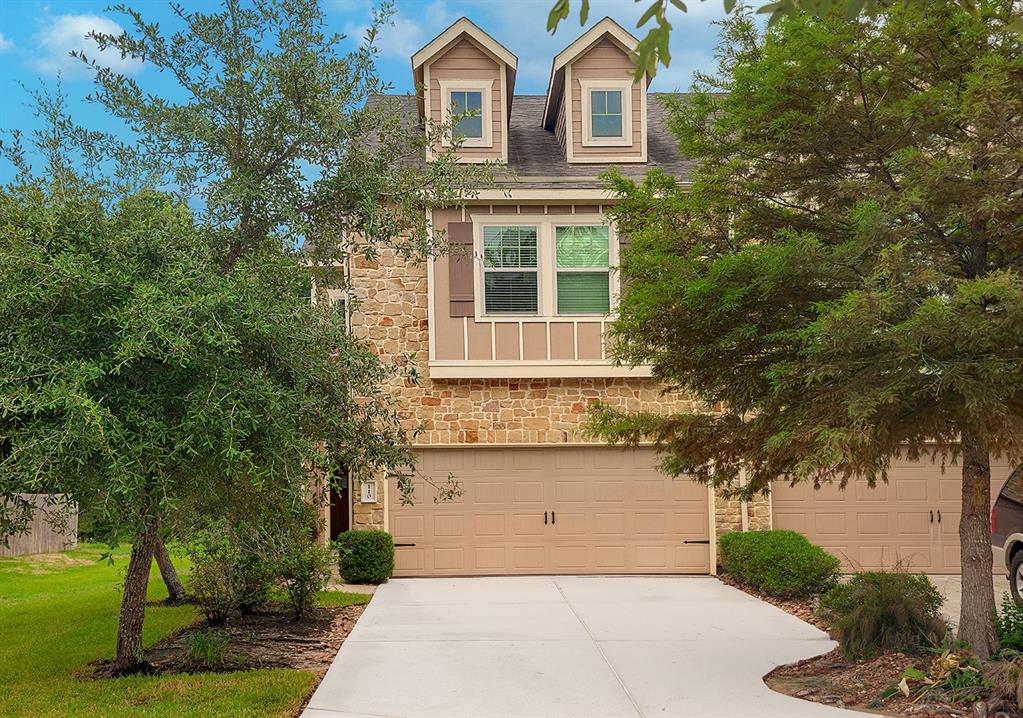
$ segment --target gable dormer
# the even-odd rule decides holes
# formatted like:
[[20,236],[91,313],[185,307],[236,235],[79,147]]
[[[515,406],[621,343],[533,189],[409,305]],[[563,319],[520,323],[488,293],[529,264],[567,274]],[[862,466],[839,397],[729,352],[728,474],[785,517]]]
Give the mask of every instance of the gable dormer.
[[638,44],[638,39],[606,16],[554,58],[543,118],[544,128],[555,133],[568,161],[574,163],[626,163],[647,161],[646,97],[647,75],[636,81],[633,76],[634,68],[631,56]]
[[419,96],[420,119],[432,125],[449,124],[454,117],[466,115],[455,124],[451,131],[460,137],[459,160],[466,162],[480,162],[490,160],[508,161],[508,130],[517,64],[517,57],[468,19],[462,17],[411,57],[415,86],[423,88]]

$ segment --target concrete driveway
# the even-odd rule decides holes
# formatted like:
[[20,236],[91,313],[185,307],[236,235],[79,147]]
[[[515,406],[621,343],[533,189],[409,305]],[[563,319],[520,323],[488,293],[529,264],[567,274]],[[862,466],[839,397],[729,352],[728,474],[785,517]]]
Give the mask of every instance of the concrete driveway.
[[824,653],[835,645],[824,633],[782,611],[708,577],[509,577],[393,580],[380,588],[309,702],[304,718],[581,718],[746,718],[838,718],[864,715],[786,697],[765,687],[761,677],[778,665]]

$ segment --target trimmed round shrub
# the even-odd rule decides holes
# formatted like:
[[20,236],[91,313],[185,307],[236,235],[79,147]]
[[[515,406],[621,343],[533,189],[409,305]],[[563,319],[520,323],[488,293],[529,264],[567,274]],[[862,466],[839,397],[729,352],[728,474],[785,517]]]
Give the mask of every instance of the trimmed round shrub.
[[793,531],[774,530],[730,533],[720,536],[719,545],[721,561],[725,571],[741,584],[778,598],[797,598],[818,595],[836,586],[839,575],[840,561],[823,549],[810,543],[803,535]]
[[854,659],[869,658],[886,651],[910,652],[920,649],[939,645],[949,627],[939,613],[943,598],[926,575],[894,572],[861,572],[822,596],[818,610],[819,615],[832,625],[831,634],[840,644],[846,656]]
[[391,576],[394,566],[394,545],[392,537],[388,532],[377,530],[351,530],[340,534],[336,542],[339,560],[339,574],[346,583],[361,584],[379,584],[384,582]]

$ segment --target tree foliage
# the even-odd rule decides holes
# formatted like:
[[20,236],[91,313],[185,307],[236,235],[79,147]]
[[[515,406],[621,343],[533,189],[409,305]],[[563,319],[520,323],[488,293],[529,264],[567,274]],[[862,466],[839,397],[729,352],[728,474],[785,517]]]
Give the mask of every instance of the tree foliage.
[[[173,187],[196,205],[203,224],[225,230],[223,265],[227,270],[244,252],[308,243],[307,253],[324,267],[357,253],[371,258],[386,247],[409,259],[437,251],[439,243],[425,221],[424,207],[457,204],[489,181],[492,166],[457,164],[455,146],[440,147],[446,126],[424,127],[410,122],[398,99],[382,97],[392,88],[376,74],[377,34],[393,15],[393,5],[384,2],[361,40],[329,32],[325,12],[318,0],[271,0],[255,3],[227,0],[212,12],[191,12],[173,4],[180,28],[173,32],[145,19],[144,12],[121,4],[112,8],[126,17],[129,29],[119,35],[93,33],[99,49],[113,48],[177,79],[177,91],[168,97],[150,95],[135,79],[98,64],[81,52],[78,57],[95,69],[95,99],[136,133],[141,154],[159,161]],[[435,149],[432,163],[421,162],[427,146]]]
[[[686,13],[689,6],[682,0],[652,0],[637,23],[637,28],[641,28],[654,21],[639,43],[634,56],[635,76],[637,80],[645,74],[653,76],[657,73],[658,65],[669,66],[671,61],[670,48],[670,39],[673,28],[667,16],[670,7]],[[898,4],[907,5],[915,4],[919,8],[926,7],[928,0],[778,0],[757,5],[756,12],[768,16],[771,25],[788,14],[801,12],[824,17],[837,11],[842,12],[851,20],[863,14],[873,17]],[[555,0],[548,15],[547,30],[553,34],[563,20],[571,15],[571,0]],[[590,7],[589,0],[579,0],[579,25],[585,25],[589,19]],[[725,13],[732,13],[741,5],[737,0],[722,0]],[[1015,19],[1008,28],[1017,33],[1023,33],[1023,19]],[[960,4],[966,10],[976,12],[977,4],[972,0],[962,0]],[[638,4],[644,0],[633,0]]]
[[975,534],[963,542],[963,570],[989,552],[980,474],[989,475],[988,455],[1020,456],[1023,439],[1023,142],[1023,42],[1006,28],[1020,16],[1020,3],[985,2],[974,15],[952,1],[892,8],[878,19],[789,15],[761,37],[747,11],[725,21],[717,75],[698,77],[693,95],[668,102],[669,122],[683,153],[697,161],[691,188],[657,172],[638,185],[615,175],[610,180],[624,201],[613,213],[621,231],[633,239],[623,267],[626,288],[613,332],[616,356],[628,364],[651,363],[657,379],[708,400],[706,413],[630,416],[603,407],[595,415],[594,431],[623,442],[651,436],[665,453],[664,468],[736,491],[741,473],[748,493],[766,490],[777,477],[814,483],[863,476],[872,482],[884,479],[893,457],[962,456],[965,483],[963,525]]

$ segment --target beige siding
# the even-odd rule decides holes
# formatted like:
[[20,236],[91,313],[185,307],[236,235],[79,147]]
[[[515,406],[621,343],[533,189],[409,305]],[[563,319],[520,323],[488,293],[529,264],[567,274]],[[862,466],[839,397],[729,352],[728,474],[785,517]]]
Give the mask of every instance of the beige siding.
[[555,126],[555,135],[563,151],[567,151],[566,124],[565,102],[559,102]]
[[492,147],[463,147],[460,151],[460,156],[476,160],[495,160],[503,158],[503,147],[506,119],[502,113],[502,86],[501,79],[502,65],[493,59],[468,38],[464,37],[428,63],[427,70],[430,80],[430,119],[437,124],[443,121],[443,97],[440,80],[479,80],[492,83],[491,97]]
[[633,83],[631,99],[632,144],[628,146],[590,147],[583,146],[583,113],[581,80],[595,79],[616,80],[630,77],[633,70],[632,63],[626,52],[605,37],[571,64],[571,104],[573,153],[576,159],[584,159],[588,157],[603,157],[624,160],[638,160],[642,158],[643,135],[644,131],[642,105],[644,100],[640,83]]
[[[428,320],[435,322],[437,340],[435,350],[435,358],[445,360],[464,360],[463,322],[462,318],[452,318],[449,314],[449,275],[448,258],[445,254],[436,260],[434,275],[434,292],[437,300],[435,315]],[[438,209],[433,211],[433,225],[435,229],[446,229],[449,222],[461,221],[461,211],[454,209]]]
[[[477,321],[473,318],[451,318],[449,312],[448,257],[442,256],[435,260],[433,291],[435,317],[430,318],[436,328],[434,358],[443,361],[518,361],[549,360],[553,362],[599,361],[604,357],[601,321],[553,321],[549,331],[550,345],[548,349],[548,327],[546,322],[525,317],[520,321]],[[538,215],[600,215],[603,208],[596,205],[558,205],[526,204],[488,205],[466,207],[466,219],[481,215],[497,214]],[[463,220],[462,211],[443,209],[433,211],[433,226],[443,231],[449,222]]]

